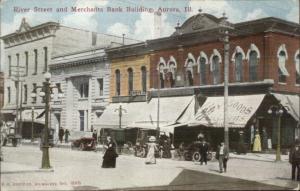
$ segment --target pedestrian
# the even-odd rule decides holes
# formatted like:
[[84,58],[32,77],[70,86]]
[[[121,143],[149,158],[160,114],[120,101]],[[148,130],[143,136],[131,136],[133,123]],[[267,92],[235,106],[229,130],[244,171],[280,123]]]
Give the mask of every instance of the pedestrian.
[[95,129],[94,128],[92,136],[94,139],[97,145],[97,130]]
[[106,149],[105,153],[103,157],[102,168],[115,168],[116,166],[116,159],[118,156],[117,152],[116,151],[116,145],[110,136],[107,136],[107,144],[104,146]]
[[200,156],[201,154],[200,165],[204,164],[202,163],[204,162],[206,166],[207,164],[207,158],[208,150],[208,146],[207,142],[203,139],[203,140],[200,144]]
[[295,143],[291,148],[289,154],[289,161],[292,166],[292,180],[295,180],[300,181],[300,140],[298,139],[296,139]]
[[65,143],[68,143],[68,138],[70,134],[69,130],[67,129],[66,129],[64,134],[65,136]]
[[223,168],[224,168],[224,172],[226,172],[227,168],[227,162],[229,158],[229,152],[228,148],[224,145],[224,142],[221,142],[221,143],[218,147],[216,154],[216,158],[219,162],[219,169],[221,174],[223,172]]
[[60,143],[62,143],[64,134],[64,129],[61,127],[59,130],[59,137]]
[[152,135],[149,139],[148,148],[148,153],[146,158],[146,162],[144,163],[149,164],[156,164],[155,151],[157,151],[157,147],[155,142],[156,140],[157,139],[153,136]]
[[253,151],[256,152],[261,152],[261,139],[259,133],[258,129],[257,131],[256,129],[255,139],[254,137]]

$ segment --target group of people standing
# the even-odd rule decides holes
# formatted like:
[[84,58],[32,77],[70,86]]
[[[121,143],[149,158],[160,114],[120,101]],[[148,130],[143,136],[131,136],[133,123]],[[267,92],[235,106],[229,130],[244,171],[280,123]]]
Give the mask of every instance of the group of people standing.
[[59,130],[58,134],[60,143],[62,143],[64,137],[65,139],[65,143],[68,143],[69,138],[70,134],[70,131],[67,129],[64,130],[61,126],[61,128]]

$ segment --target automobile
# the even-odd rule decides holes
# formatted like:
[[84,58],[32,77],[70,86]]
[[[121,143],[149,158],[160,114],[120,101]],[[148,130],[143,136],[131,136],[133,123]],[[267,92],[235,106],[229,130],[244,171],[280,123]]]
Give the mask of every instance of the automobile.
[[73,141],[72,141],[71,145],[71,149],[75,149],[78,148],[78,149],[83,151],[84,150],[95,150],[96,148],[96,142],[94,138],[90,137],[84,137],[77,139]]
[[[201,158],[200,151],[199,153],[200,144],[202,144],[198,141],[196,141],[192,143],[191,144],[184,148],[184,159],[188,161],[200,162]],[[207,156],[207,160],[209,161],[212,160],[213,156],[212,157],[212,153],[209,149]]]

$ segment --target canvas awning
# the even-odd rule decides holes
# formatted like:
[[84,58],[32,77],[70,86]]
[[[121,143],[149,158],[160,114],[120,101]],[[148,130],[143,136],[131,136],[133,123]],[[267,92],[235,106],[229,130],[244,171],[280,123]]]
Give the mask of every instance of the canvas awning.
[[[265,95],[263,94],[259,94],[257,95],[231,96],[228,97],[228,123],[229,127],[239,128],[243,128],[256,111],[260,105]],[[194,126],[203,125],[209,127],[224,127],[224,97],[208,97],[204,104],[202,106],[197,112],[194,118],[189,122],[188,126]]]
[[[94,126],[98,128],[103,128],[107,127],[114,128],[119,128],[119,116],[118,109],[120,104],[124,110],[122,114],[122,128],[134,128],[157,129],[158,98],[152,98],[149,103],[145,102],[117,103],[113,103],[107,106],[100,118],[95,124]],[[159,118],[159,126],[162,130],[163,127],[175,124],[178,118],[183,115],[183,113],[190,104],[194,98],[193,96],[181,96],[179,97],[163,97],[159,98],[160,117]]]
[[281,105],[284,106],[288,113],[297,121],[299,121],[299,116],[300,112],[299,109],[299,96],[297,95],[291,95],[281,94],[273,93],[273,94],[277,100],[279,100]]
[[[27,122],[32,122],[32,116],[35,123],[37,123],[45,124],[45,115],[42,115],[44,111],[44,109],[37,109],[33,110],[34,112],[33,117],[32,114],[32,110],[27,110],[29,109],[22,111],[22,121]],[[37,118],[38,117],[40,118]]]

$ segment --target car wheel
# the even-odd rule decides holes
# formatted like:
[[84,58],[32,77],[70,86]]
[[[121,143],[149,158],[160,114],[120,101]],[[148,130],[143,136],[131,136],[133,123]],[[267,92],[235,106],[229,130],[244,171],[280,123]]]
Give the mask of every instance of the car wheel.
[[193,161],[198,162],[200,161],[201,157],[200,153],[198,152],[194,152],[192,158]]
[[85,144],[81,143],[79,148],[82,152],[84,149],[84,145]]

